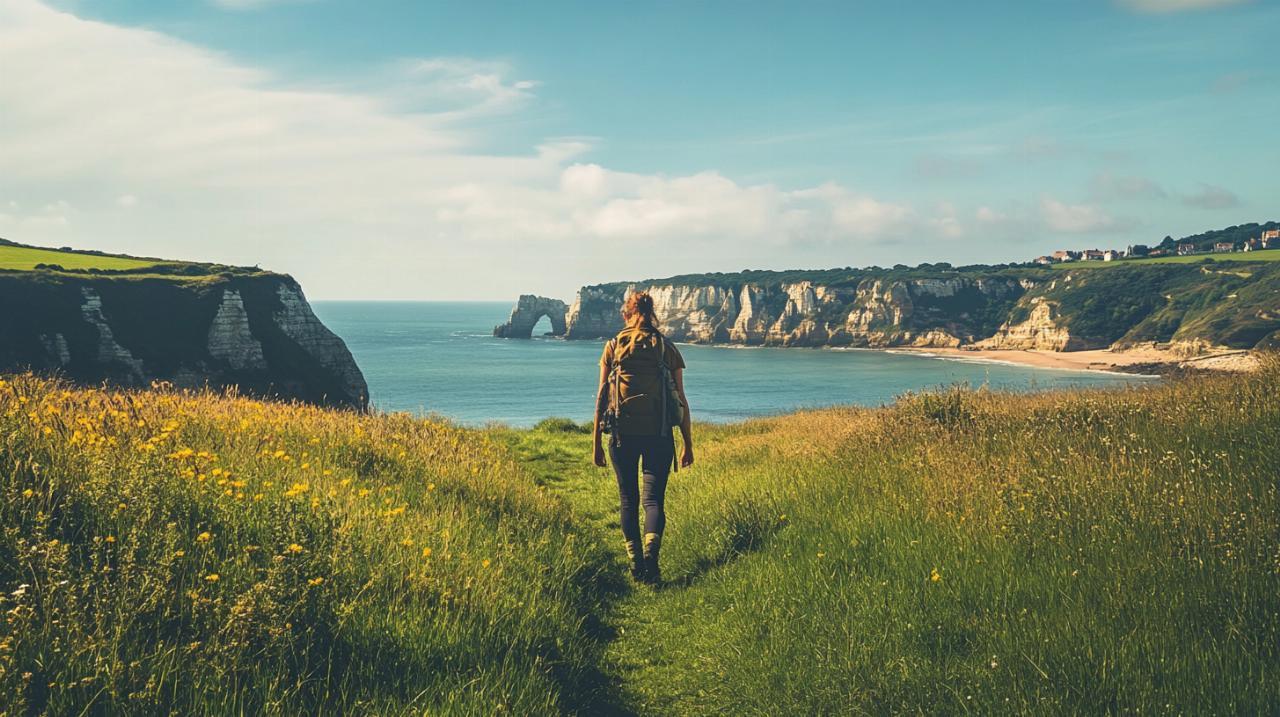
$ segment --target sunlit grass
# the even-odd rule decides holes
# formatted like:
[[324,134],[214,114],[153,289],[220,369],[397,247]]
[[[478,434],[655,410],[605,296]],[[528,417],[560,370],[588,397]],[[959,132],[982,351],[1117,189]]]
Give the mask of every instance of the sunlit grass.
[[38,264],[55,264],[71,270],[88,269],[125,270],[156,266],[159,262],[151,260],[70,252],[29,247],[0,245],[0,269],[21,270],[25,271],[34,269]]
[[203,394],[103,392],[20,375],[0,386],[0,712],[250,713],[699,714],[1020,713],[1268,713],[1280,700],[1280,576],[1280,369],[1273,360],[1257,375],[1200,378],[1137,388],[1022,395],[963,390],[907,396],[888,409],[836,408],[723,426],[698,425],[698,463],[670,480],[663,590],[618,591],[623,571],[612,474],[589,465],[589,434],[561,419],[530,430],[468,430],[400,415],[367,416]]
[[[1273,363],[1259,376],[1209,378],[1140,388],[1024,395],[954,390],[903,398],[894,409],[829,409],[723,427],[701,426],[699,464],[671,479],[664,573],[673,586],[621,604],[618,622],[626,632],[610,646],[609,663],[623,676],[632,707],[646,714],[1077,713],[1265,714],[1280,702],[1280,515],[1276,477],[1280,462],[1280,372]],[[612,478],[584,468],[566,482],[612,528]],[[539,439],[521,435],[519,445],[565,444],[564,454],[586,454],[587,440],[549,432]]]
[[296,714],[321,707],[384,714],[427,710],[553,712],[577,698],[593,662],[580,628],[601,581],[594,576],[605,557],[591,541],[579,541],[561,503],[533,485],[503,449],[479,433],[401,416],[366,417],[299,406],[169,392],[108,393],[22,376],[0,384],[0,586],[5,619],[0,622],[0,712],[76,713],[86,705],[141,714],[178,713]]
[[1049,266],[1056,269],[1101,268],[1147,264],[1196,264],[1211,258],[1213,262],[1267,262],[1280,261],[1280,249],[1270,249],[1245,252],[1203,253],[1183,255],[1123,259],[1109,262],[1097,261],[1076,261],[1055,263]]

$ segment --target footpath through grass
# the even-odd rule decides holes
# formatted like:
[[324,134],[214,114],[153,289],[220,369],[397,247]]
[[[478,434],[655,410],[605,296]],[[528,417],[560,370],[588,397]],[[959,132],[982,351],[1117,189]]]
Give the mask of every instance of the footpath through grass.
[[[699,463],[670,480],[664,562],[668,588],[636,590],[615,606],[605,669],[621,682],[625,707],[640,714],[1079,713],[1265,713],[1280,705],[1280,516],[1276,477],[1280,464],[1280,371],[1273,365],[1261,376],[1212,378],[1130,390],[1020,395],[957,391],[907,397],[891,410],[831,409],[723,427],[698,426]],[[599,525],[615,554],[620,554],[611,475],[587,465],[589,437],[551,421],[544,430],[506,434],[522,460]]]
[[955,391],[906,397],[891,409],[828,409],[726,426],[698,425],[698,464],[671,478],[663,589],[631,588],[625,582],[611,473],[589,466],[589,436],[567,421],[548,421],[535,430],[468,430],[402,416],[366,416],[205,395],[88,391],[30,377],[8,377],[0,396],[0,714],[228,714],[619,714],[668,715],[1100,713],[1260,714],[1280,705],[1280,366],[1272,361],[1259,375],[1198,378],[1124,390],[1021,395]]

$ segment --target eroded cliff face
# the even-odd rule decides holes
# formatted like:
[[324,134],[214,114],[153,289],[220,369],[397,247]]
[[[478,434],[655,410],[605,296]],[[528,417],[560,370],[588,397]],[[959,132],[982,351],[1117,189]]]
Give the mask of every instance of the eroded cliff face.
[[1190,356],[1221,350],[1280,346],[1280,263],[1260,262],[1223,269],[1212,265],[1136,264],[1075,270],[1032,267],[877,269],[849,269],[697,275],[629,284],[604,284],[580,288],[567,313],[565,336],[574,340],[610,337],[623,327],[620,310],[627,296],[640,289],[650,292],[666,335],[677,341],[750,345],[1026,349],[1061,351],[1153,345]]
[[317,404],[365,409],[369,393],[363,376],[343,341],[318,320],[296,282],[287,276],[268,274],[245,276],[212,276],[195,279],[123,279],[32,273],[0,274],[0,371],[32,370],[54,371],[76,381],[95,383],[104,381],[123,386],[148,386],[154,381],[167,381],[181,387],[238,387],[244,393],[301,400]]
[[1030,301],[1030,312],[1026,319],[1021,321],[1006,321],[993,336],[978,342],[976,347],[984,349],[1002,349],[1067,351],[1100,348],[1078,337],[1072,336],[1060,319],[1057,305],[1040,297],[1033,297]]
[[694,286],[673,284],[585,287],[579,291],[567,314],[566,338],[597,338],[611,336],[621,328],[620,307],[631,292],[646,288],[651,294],[665,333],[674,340],[698,343],[728,343],[750,345],[887,347],[896,346],[942,347],[966,344],[993,334],[1002,318],[1028,288],[1017,280],[957,277],[945,279],[865,279],[853,286],[825,286],[806,281],[765,286],[755,284]]

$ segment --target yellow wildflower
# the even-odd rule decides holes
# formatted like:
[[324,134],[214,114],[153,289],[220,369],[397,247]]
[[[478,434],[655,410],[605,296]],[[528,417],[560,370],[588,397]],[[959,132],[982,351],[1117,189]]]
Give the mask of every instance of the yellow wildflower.
[[308,585],[313,586],[317,586],[321,585],[324,581],[324,577],[316,577],[308,580]]
[[116,539],[113,535],[109,535],[104,538],[105,542],[109,543],[113,543],[116,542]]
[[33,489],[28,488],[23,491],[22,495],[27,498],[33,497],[34,493]]
[[432,553],[432,549],[429,547],[424,547],[422,550],[422,557],[426,558],[430,557]]
[[942,579],[942,577],[936,568],[931,570],[930,578],[929,579],[933,582],[940,582]]
[[490,566],[491,562],[489,559],[484,559],[481,564],[483,568],[487,568]]
[[411,538],[406,538],[402,540],[401,539],[400,544],[405,547],[410,547],[415,543]]
[[206,531],[199,534],[196,538],[196,542],[203,543],[211,541],[212,537],[210,533]]
[[286,551],[294,554],[303,552],[304,548],[300,545],[295,543],[293,543],[286,547]]
[[220,580],[220,576],[216,573],[212,573],[205,576],[204,579],[208,582],[212,583],[216,582]]

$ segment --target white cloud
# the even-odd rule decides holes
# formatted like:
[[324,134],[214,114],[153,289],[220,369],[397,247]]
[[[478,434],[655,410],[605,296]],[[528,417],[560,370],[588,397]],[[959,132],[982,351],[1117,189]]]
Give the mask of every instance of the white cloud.
[[237,11],[254,10],[273,5],[290,4],[310,1],[308,0],[208,0],[214,5],[229,10]]
[[334,297],[496,297],[534,291],[564,296],[578,284],[696,270],[731,270],[755,266],[851,264],[895,259],[873,249],[882,242],[925,236],[910,247],[922,259],[931,255],[931,242],[959,236],[966,230],[952,206],[919,209],[832,183],[797,190],[739,182],[712,170],[674,176],[622,172],[587,161],[594,139],[553,138],[516,155],[488,153],[474,118],[516,113],[534,100],[535,81],[518,78],[502,63],[465,58],[407,59],[363,90],[308,89],[202,48],[154,32],[86,20],[31,0],[4,0],[0,7],[0,112],[0,199],[32,206],[64,200],[67,205],[32,213],[10,209],[0,227],[9,239],[264,266],[296,274],[314,295]]
[[1204,184],[1197,192],[1182,196],[1180,201],[1185,205],[1205,209],[1224,209],[1236,207],[1240,204],[1239,198],[1232,192],[1217,185]]
[[1116,231],[1127,228],[1127,223],[1115,218],[1096,206],[1085,204],[1068,204],[1046,196],[1040,202],[1041,219],[1046,227],[1055,232],[1071,234],[1080,233],[1098,233]]
[[1167,197],[1167,192],[1154,180],[1139,176],[1120,175],[1110,172],[1101,172],[1093,177],[1091,183],[1091,194],[1099,200],[1104,201],[1114,200],[1153,199],[1159,199]]
[[1146,13],[1168,13],[1207,9],[1247,3],[1253,0],[1119,0],[1121,5],[1135,11]]

